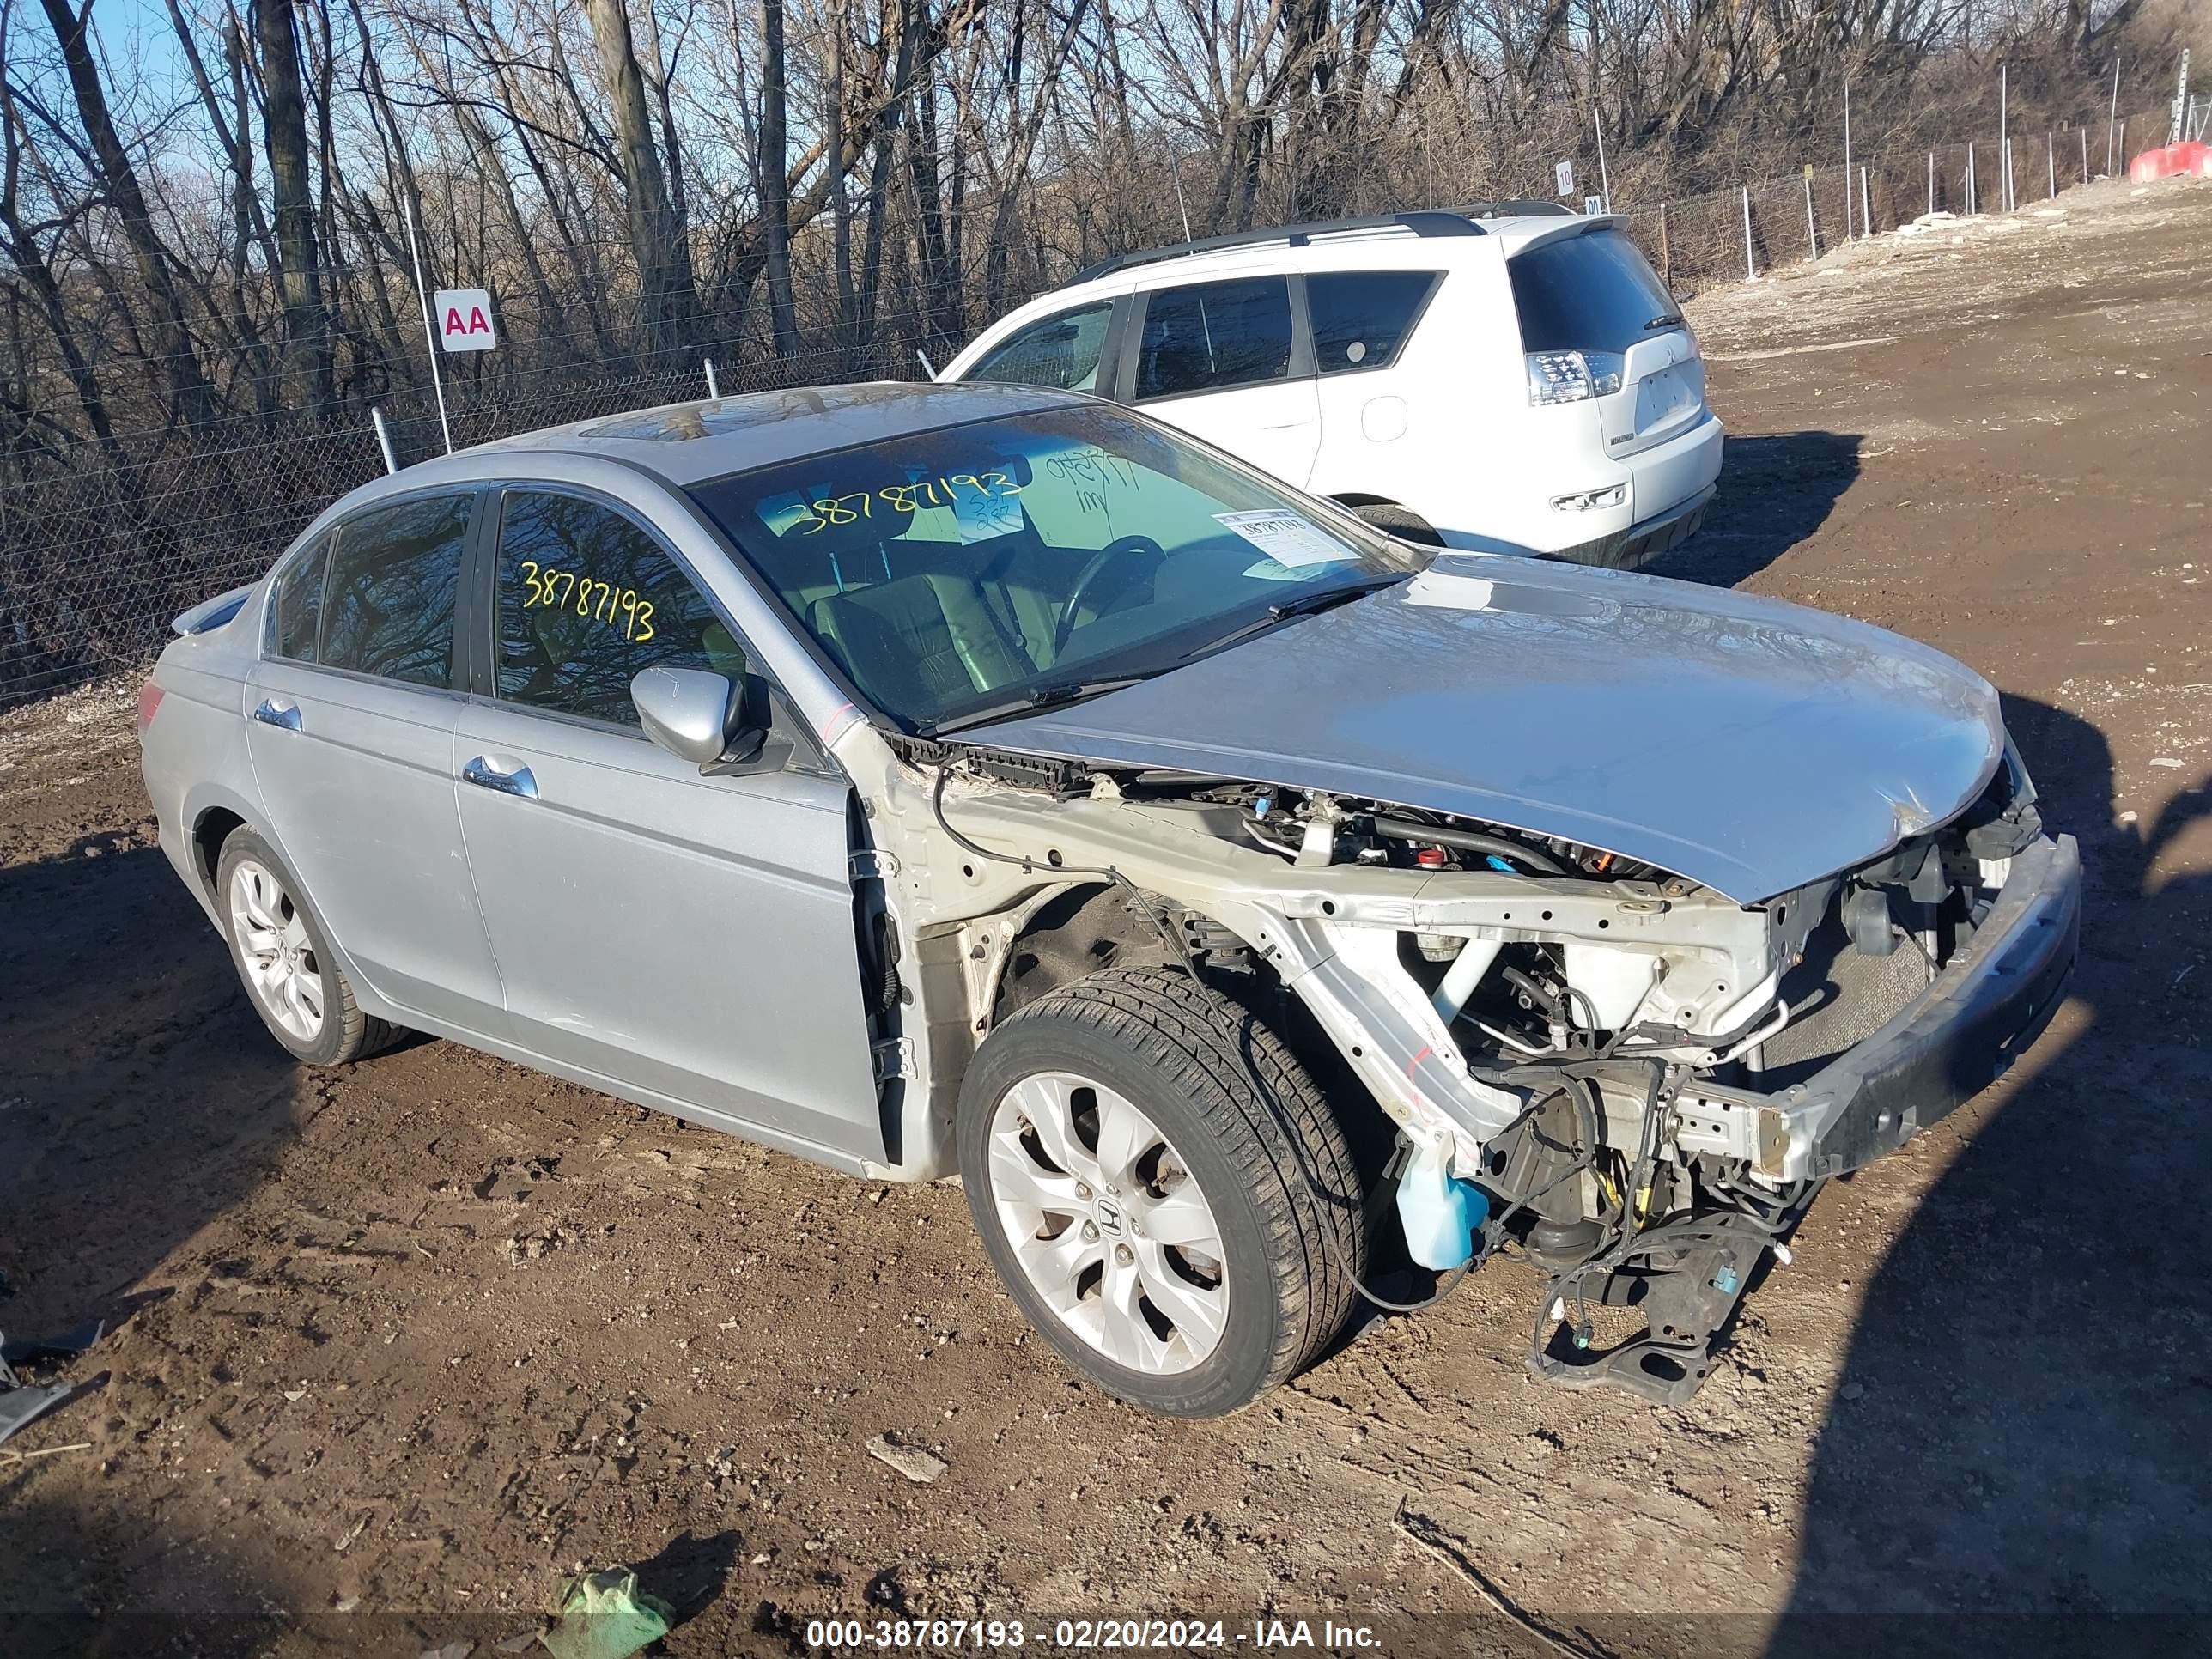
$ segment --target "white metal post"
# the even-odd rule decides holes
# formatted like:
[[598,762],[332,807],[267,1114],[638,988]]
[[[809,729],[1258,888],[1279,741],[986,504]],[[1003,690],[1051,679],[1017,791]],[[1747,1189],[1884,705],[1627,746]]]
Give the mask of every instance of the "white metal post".
[[2088,155],[2087,149],[2087,130],[2086,126],[2080,130],[2081,183],[2086,186],[2090,181]]
[[2008,65],[2000,64],[2000,137],[2003,149],[2000,184],[2000,192],[2004,211],[2010,211],[2014,208],[2011,143],[2008,132]]
[[2055,133],[2047,131],[2046,137],[2047,191],[2049,198],[2055,199],[2056,193],[2055,173]]
[[369,412],[374,431],[388,474],[396,474],[398,469],[386,425],[380,408],[372,405]]
[[1593,101],[1592,111],[1593,124],[1596,139],[1597,153],[1601,168],[1601,194],[1605,211],[1609,214],[1612,210],[1610,200],[1609,175],[1600,114],[1596,105]]
[[2115,173],[2114,155],[2114,125],[2117,119],[2117,100],[2120,77],[2122,58],[2117,55],[2114,61],[2112,88],[2108,112],[2108,137],[2106,175],[2110,176]]
[[1747,265],[1747,282],[1755,280],[1756,275],[1747,184],[1741,190],[1741,207]]
[[711,357],[704,357],[702,361],[709,398],[717,402],[720,401],[715,364]]
[[1808,239],[1809,258],[1816,261],[1820,256],[1814,214],[1812,179],[1809,168],[1803,176],[1804,194]]
[[425,282],[411,196],[406,199],[406,217],[410,248],[437,404],[447,453],[452,453],[453,447],[439,363],[440,346],[432,316],[431,296]]
[[1847,77],[1844,88],[1844,204],[1846,211],[1845,241],[1852,239],[1850,181],[1852,161],[1850,126],[1850,82]]
[[1976,146],[1969,143],[1965,178],[1966,210],[1970,216],[1978,213],[1978,200],[1977,185]]
[[1861,220],[1863,234],[1869,236],[1873,234],[1871,222],[1870,203],[1868,184],[1868,168],[1862,163],[1860,170]]
[[1928,162],[1927,210],[1931,215],[1936,210],[1936,151],[1932,150],[1929,153]]

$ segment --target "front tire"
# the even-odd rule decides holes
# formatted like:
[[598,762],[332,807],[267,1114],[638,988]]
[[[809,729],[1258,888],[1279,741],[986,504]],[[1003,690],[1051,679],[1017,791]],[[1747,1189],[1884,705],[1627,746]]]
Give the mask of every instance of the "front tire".
[[235,967],[253,1006],[276,1040],[300,1061],[316,1066],[335,1066],[366,1056],[387,1045],[398,1033],[387,1023],[363,1013],[318,921],[301,899],[297,881],[260,837],[242,827],[225,839],[216,868],[216,898]]
[[1097,974],[1021,1007],[984,1042],[963,1082],[957,1132],[964,1185],[987,1252],[1023,1313],[1077,1373],[1115,1395],[1162,1413],[1197,1418],[1223,1414],[1249,1403],[1308,1364],[1342,1329],[1364,1260],[1361,1182],[1345,1133],[1305,1070],[1250,1012],[1173,971],[1149,968]]

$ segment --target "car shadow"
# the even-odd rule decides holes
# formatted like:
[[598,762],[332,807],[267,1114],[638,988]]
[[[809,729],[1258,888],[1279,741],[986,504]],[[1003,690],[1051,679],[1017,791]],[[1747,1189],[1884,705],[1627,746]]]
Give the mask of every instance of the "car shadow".
[[[276,1148],[294,1133],[301,1072],[250,1011],[223,945],[159,850],[124,831],[85,836],[46,860],[0,869],[0,960],[12,964],[0,1018],[0,1323],[14,1338],[41,1337],[129,1313],[140,1288],[186,1239],[259,1187]],[[68,1374],[96,1370],[101,1353],[95,1346]]]
[[1727,436],[1717,494],[1697,534],[1640,567],[1645,573],[1731,587],[1768,567],[1819,529],[1860,473],[1861,435],[1808,429],[1796,433]]
[[[2145,823],[2114,823],[2113,757],[2094,725],[2046,704],[2007,697],[2006,718],[2037,775],[2045,824],[2081,838],[2086,884],[2081,963],[2068,1006],[1955,1151],[1871,1279],[1810,1469],[1796,1581],[1767,1651],[1778,1659],[1840,1650],[1965,1653],[2153,1650],[2167,1639],[2118,1618],[2212,1612],[2212,1485],[2203,1479],[2202,1447],[2212,1443],[2212,1369],[2205,1339],[2212,1304],[2199,1264],[2212,1234],[2201,1184],[2212,1163],[2212,1052],[2206,1048],[2205,945],[2212,921],[2212,873],[2175,873],[2165,860],[2187,828],[2212,814],[2212,778],[2173,796]],[[2201,1621],[2172,1650],[2203,1650]]]

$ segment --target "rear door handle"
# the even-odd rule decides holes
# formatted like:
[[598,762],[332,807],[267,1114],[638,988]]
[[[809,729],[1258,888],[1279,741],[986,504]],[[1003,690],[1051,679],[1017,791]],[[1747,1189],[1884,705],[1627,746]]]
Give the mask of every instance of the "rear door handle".
[[301,732],[303,728],[302,718],[298,705],[288,699],[268,698],[262,701],[252,711],[252,718],[256,720],[293,732]]
[[526,765],[519,766],[511,771],[502,771],[492,766],[485,757],[480,756],[467,761],[461,771],[461,779],[474,785],[524,799],[537,799],[538,792],[532,773]]

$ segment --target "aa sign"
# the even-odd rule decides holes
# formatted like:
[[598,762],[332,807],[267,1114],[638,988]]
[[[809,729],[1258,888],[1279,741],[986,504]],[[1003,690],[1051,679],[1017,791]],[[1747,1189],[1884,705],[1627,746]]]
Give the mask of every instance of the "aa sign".
[[449,353],[487,350],[496,347],[497,341],[489,292],[481,289],[436,290],[434,308],[444,350]]

